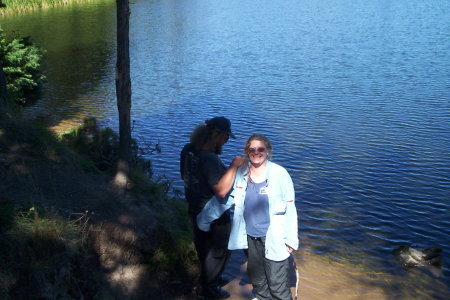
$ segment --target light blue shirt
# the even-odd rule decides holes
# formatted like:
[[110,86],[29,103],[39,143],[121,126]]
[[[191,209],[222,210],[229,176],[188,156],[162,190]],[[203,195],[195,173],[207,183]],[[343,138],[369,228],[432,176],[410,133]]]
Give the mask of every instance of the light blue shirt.
[[[286,245],[294,249],[298,249],[298,224],[297,213],[295,205],[295,193],[291,177],[283,167],[273,162],[267,161],[267,193],[269,201],[269,213],[270,223],[266,234],[265,251],[265,258],[275,261],[281,261],[289,257],[290,254],[287,249]],[[241,166],[238,170],[231,194],[227,199],[223,199],[215,197],[209,200],[202,211],[197,217],[198,227],[204,231],[209,231],[211,222],[220,217],[223,212],[234,204],[235,205],[232,223],[232,227],[228,245],[228,249],[232,250],[248,248],[247,239],[247,234],[244,217],[244,204],[248,179],[248,166]]]
[[246,230],[248,235],[255,238],[265,237],[270,223],[269,212],[269,205],[266,186],[267,186],[267,181],[265,180],[259,183],[256,183],[250,180],[248,182],[244,204],[244,218],[246,226]]

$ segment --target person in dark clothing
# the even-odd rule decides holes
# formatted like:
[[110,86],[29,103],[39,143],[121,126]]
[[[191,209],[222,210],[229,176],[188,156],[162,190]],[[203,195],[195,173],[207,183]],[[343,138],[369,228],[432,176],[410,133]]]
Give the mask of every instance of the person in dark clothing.
[[225,198],[230,191],[234,181],[237,169],[243,162],[243,158],[238,156],[234,158],[229,168],[224,165],[218,155],[222,153],[222,147],[230,137],[234,138],[231,128],[231,123],[226,117],[215,117],[196,127],[190,137],[190,143],[186,144],[180,153],[180,168],[181,176],[184,182],[185,197],[188,203],[188,212],[191,220],[194,237],[194,242],[200,264],[200,277],[197,292],[199,297],[207,299],[221,299],[229,297],[229,293],[220,288],[219,279],[227,261],[229,254],[227,247],[231,226],[230,214],[228,210],[212,224],[210,232],[204,232],[198,229],[196,218],[208,200],[214,197]]

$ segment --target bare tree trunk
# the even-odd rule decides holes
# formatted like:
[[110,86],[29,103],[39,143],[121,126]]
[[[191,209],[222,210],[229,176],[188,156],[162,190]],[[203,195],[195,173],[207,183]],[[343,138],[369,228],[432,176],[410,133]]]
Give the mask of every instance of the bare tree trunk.
[[3,67],[1,63],[0,64],[0,119],[4,116],[7,110],[8,102],[7,96],[6,79],[3,71]]
[[115,183],[124,189],[128,181],[130,167],[131,137],[130,117],[131,103],[131,88],[130,69],[129,46],[129,21],[130,13],[128,0],[116,0],[117,8],[117,52],[116,75],[116,91],[119,116],[119,157],[117,173],[115,179]]

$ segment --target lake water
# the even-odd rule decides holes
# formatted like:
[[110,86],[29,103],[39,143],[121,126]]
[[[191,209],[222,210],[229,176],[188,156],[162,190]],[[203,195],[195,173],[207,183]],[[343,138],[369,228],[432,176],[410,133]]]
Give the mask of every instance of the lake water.
[[[301,247],[332,259],[372,270],[398,275],[399,285],[404,272],[393,259],[390,251],[401,244],[411,244],[419,248],[439,246],[443,249],[444,266],[438,271],[422,270],[423,282],[410,285],[418,290],[417,299],[443,299],[449,297],[450,273],[449,264],[450,242],[450,1],[442,0],[352,0],[219,1],[205,0],[141,0],[132,3],[130,42],[133,98],[132,102],[133,135],[143,143],[160,143],[163,152],[150,154],[156,176],[165,176],[176,190],[181,187],[178,171],[179,151],[196,125],[213,116],[224,115],[231,119],[236,138],[225,145],[223,159],[228,164],[233,156],[241,153],[246,137],[255,132],[267,134],[274,147],[273,160],[287,168],[296,187]],[[25,110],[26,117],[39,119],[51,126],[69,126],[79,123],[83,116],[96,116],[103,124],[117,128],[114,75],[115,59],[115,3],[99,2],[72,7],[66,7],[0,19],[3,29],[29,36],[48,51],[44,65],[48,79],[41,102]]]

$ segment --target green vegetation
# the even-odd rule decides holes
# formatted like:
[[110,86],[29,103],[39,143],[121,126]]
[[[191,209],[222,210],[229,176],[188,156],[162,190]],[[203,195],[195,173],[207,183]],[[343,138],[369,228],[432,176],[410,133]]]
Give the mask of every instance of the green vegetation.
[[6,214],[3,206],[1,224],[4,231],[0,236],[0,264],[1,268],[0,275],[0,298],[5,299],[26,299],[30,293],[43,296],[47,299],[67,298],[71,294],[75,295],[82,290],[87,290],[87,286],[83,287],[80,275],[84,280],[89,279],[89,273],[77,274],[81,268],[86,268],[88,263],[87,257],[83,255],[83,246],[86,241],[86,221],[85,216],[69,221],[64,220],[57,214],[42,217],[35,207],[21,210],[15,209],[10,205],[5,208],[10,213]]
[[[101,1],[99,0],[2,0],[0,7],[0,16],[17,13],[25,13],[33,10],[49,8],[61,6],[68,5],[81,2],[94,1]],[[102,0],[105,1],[113,1],[111,0]]]
[[[0,115],[0,299],[161,299],[190,292],[196,272],[196,255],[192,240],[185,200],[169,195],[170,183],[152,180],[151,162],[143,157],[154,151],[160,151],[158,146],[145,145],[145,150],[139,147],[136,141],[132,142],[131,182],[125,191],[116,188],[113,181],[118,153],[118,135],[110,129],[99,127],[95,119],[86,119],[83,125],[59,136],[41,127],[22,119],[11,111]],[[18,38],[8,41],[0,28],[0,57],[7,83],[9,101],[21,105],[32,102],[44,77],[38,70],[43,52],[32,44],[29,38]],[[88,0],[59,1],[39,0],[32,1],[4,0],[5,7],[0,6],[0,15]],[[173,281],[180,286],[174,288]]]
[[[191,237],[185,202],[181,199],[168,196],[166,184],[154,182],[148,177],[150,165],[134,147],[133,183],[124,194],[116,192],[111,184],[117,139],[116,134],[109,129],[100,129],[94,119],[89,119],[79,128],[57,137],[53,133],[18,118],[3,117],[0,121],[0,299],[114,299],[123,291],[117,288],[120,282],[111,283],[110,279],[123,273],[114,271],[129,266],[139,266],[147,276],[140,274],[133,284],[136,290],[144,290],[148,299],[162,298],[158,294],[169,280],[179,279],[185,284],[194,278],[196,256]],[[186,288],[165,288],[171,293],[186,292]],[[139,295],[127,299],[142,299]]]
[[43,50],[34,45],[31,41],[29,37],[19,38],[15,38],[11,40],[7,40],[2,29],[0,27],[0,62],[6,77],[8,97],[9,101],[20,105],[24,105],[35,99],[38,90],[45,77],[43,75],[40,70],[40,65],[43,53]]
[[[86,160],[93,162],[96,168],[101,171],[104,171],[110,174],[114,173],[115,162],[117,161],[118,157],[119,136],[114,131],[109,128],[101,129],[98,125],[95,118],[87,118],[81,126],[66,133],[61,134],[60,139],[62,141]],[[133,143],[133,149],[137,148],[136,143]],[[135,152],[133,157],[137,157]]]

